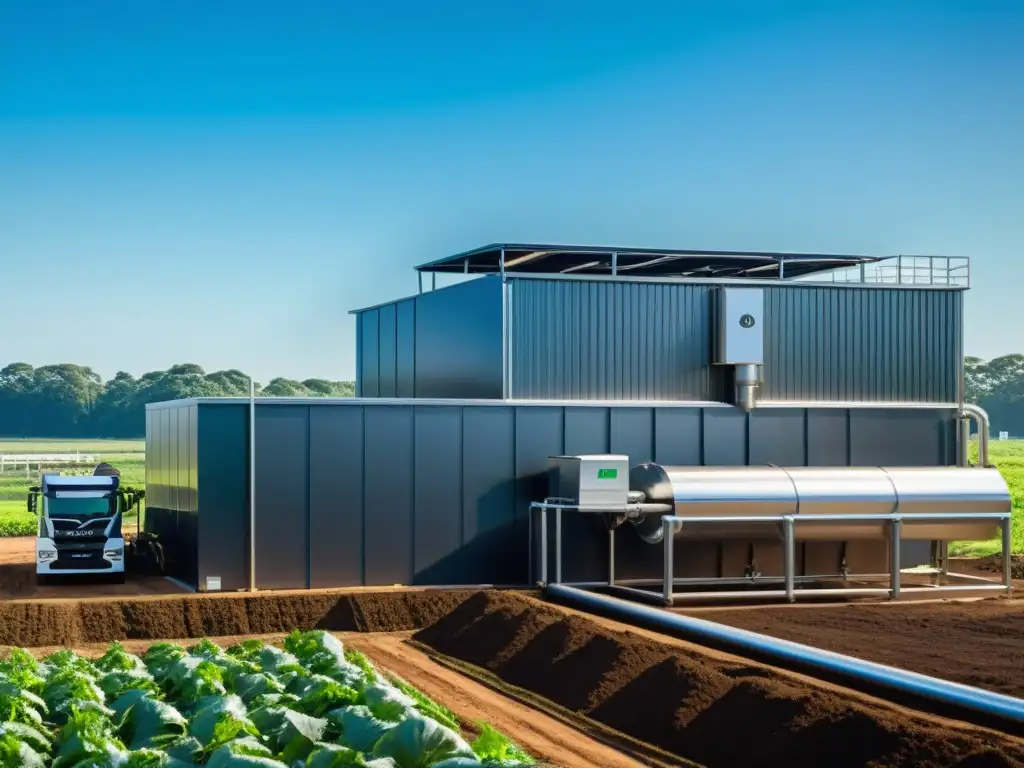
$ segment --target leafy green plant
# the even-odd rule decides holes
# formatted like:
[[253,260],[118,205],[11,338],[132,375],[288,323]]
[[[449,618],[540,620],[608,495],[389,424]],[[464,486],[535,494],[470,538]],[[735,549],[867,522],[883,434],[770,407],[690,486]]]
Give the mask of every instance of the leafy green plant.
[[483,762],[489,762],[501,764],[515,763],[525,765],[534,763],[533,759],[507,737],[485,723],[479,723],[480,734],[471,744],[474,754]]
[[63,649],[40,661],[18,648],[0,662],[0,740],[0,768],[259,768],[460,768],[525,766],[533,761],[509,740],[484,724],[471,745],[462,737],[459,718],[400,678],[380,673],[365,656],[349,650],[329,632],[292,632],[281,649],[259,640],[246,641],[225,650],[206,638],[188,648],[167,642],[154,643],[141,657],[113,642],[95,662]]

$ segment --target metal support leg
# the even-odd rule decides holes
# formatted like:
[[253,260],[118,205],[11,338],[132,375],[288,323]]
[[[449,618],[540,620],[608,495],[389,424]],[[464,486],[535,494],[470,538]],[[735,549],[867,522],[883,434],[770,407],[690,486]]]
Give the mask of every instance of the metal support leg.
[[1003,576],[1003,584],[1006,588],[1008,596],[1012,594],[1012,531],[1011,518],[1008,517],[1000,521],[1002,538]]
[[896,517],[891,524],[890,561],[891,598],[895,600],[900,596],[900,570],[901,520]]
[[527,585],[534,583],[535,575],[533,568],[533,548],[534,544],[533,535],[533,521],[536,511],[532,503],[528,511],[527,523],[528,521],[528,573],[526,583]]
[[548,579],[548,541],[547,512],[546,508],[541,507],[541,522],[540,527],[541,549],[540,555],[541,563],[541,584],[547,587]]
[[562,583],[562,509],[557,509],[555,513],[556,535],[555,545],[556,549],[556,576],[555,574],[556,583]]
[[784,567],[785,589],[788,602],[795,602],[794,586],[795,566],[795,542],[794,517],[788,516],[783,519],[784,547]]
[[673,546],[673,524],[670,520],[662,518],[663,530],[664,557],[663,590],[663,596],[665,604],[670,606],[673,605],[674,577]]
[[608,573],[608,580],[609,586],[614,585],[615,581],[615,528],[611,528],[609,531],[609,550]]

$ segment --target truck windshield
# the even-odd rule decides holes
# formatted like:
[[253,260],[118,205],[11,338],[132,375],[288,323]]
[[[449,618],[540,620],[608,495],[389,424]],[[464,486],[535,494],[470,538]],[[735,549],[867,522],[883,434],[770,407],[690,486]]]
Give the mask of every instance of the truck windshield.
[[110,498],[82,497],[62,497],[48,499],[48,513],[51,518],[68,517],[79,518],[110,516]]

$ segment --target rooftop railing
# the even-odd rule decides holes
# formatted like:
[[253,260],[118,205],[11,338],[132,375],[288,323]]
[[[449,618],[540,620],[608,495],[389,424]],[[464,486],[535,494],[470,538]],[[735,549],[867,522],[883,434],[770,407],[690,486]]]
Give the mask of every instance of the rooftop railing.
[[914,286],[942,286],[970,288],[970,259],[966,257],[924,256],[896,256],[874,264],[867,264],[841,269],[826,275],[813,275],[797,279],[818,282],[884,284]]

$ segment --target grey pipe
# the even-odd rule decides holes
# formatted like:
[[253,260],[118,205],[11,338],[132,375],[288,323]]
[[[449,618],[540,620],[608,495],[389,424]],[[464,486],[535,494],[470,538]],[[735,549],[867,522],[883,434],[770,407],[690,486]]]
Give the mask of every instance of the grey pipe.
[[[978,425],[978,465],[982,467],[989,467],[990,420],[986,411],[976,404],[964,404],[960,410],[960,417],[973,418]],[[963,452],[966,456],[966,446]]]
[[735,405],[748,414],[756,407],[758,392],[762,382],[761,366],[757,364],[744,364],[735,366],[734,376],[735,396]]
[[954,717],[1019,735],[1024,734],[1024,700],[836,653],[727,626],[561,585],[549,585],[544,592],[546,598],[564,605],[750,658],[760,659],[772,665],[802,671],[820,678],[839,681],[858,689],[880,692],[890,698],[929,702],[937,714]]

